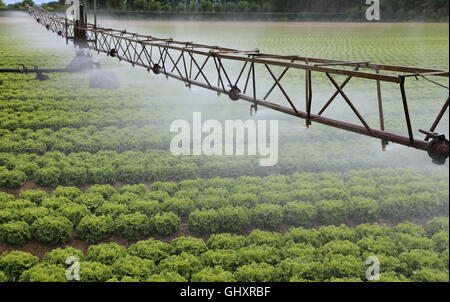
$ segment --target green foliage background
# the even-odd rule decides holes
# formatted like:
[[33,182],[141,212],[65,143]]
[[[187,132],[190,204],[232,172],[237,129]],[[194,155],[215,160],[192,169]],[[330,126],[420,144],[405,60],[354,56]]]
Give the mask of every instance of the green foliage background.
[[[173,0],[169,1],[163,0],[98,0],[99,11],[116,12],[153,13],[154,17],[166,13],[166,18],[174,15],[202,17],[206,15],[218,15],[218,18],[235,18],[237,14],[244,15],[243,19],[256,18],[262,19],[266,18],[282,20],[309,20],[331,18],[338,20],[364,20],[365,11],[368,7],[364,1],[344,0],[317,0],[313,1],[303,0]],[[383,20],[427,20],[431,21],[448,20],[448,1],[444,0],[411,1],[403,0],[381,0],[380,3]],[[64,9],[64,0],[50,1],[42,6],[48,9]],[[32,0],[25,0],[8,6],[12,8],[24,8],[26,3],[31,4]]]

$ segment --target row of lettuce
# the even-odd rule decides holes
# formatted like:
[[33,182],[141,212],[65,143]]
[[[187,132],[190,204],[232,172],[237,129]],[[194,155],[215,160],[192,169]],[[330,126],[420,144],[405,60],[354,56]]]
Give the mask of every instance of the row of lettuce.
[[56,130],[66,127],[79,128],[89,126],[101,127],[114,126],[122,126],[137,125],[141,126],[158,121],[160,113],[150,108],[128,109],[114,109],[104,108],[102,109],[94,109],[89,111],[65,110],[58,110],[38,109],[32,112],[16,112],[0,111],[0,129],[6,129],[13,130],[21,128],[24,129],[31,129],[35,130],[45,128]]
[[93,126],[80,128],[64,128],[54,131],[48,128],[33,131],[30,129],[21,129],[14,131],[4,129],[0,129],[0,152],[17,154],[22,153],[32,153],[42,155],[51,150],[66,154],[83,152],[94,153],[103,150],[111,150],[119,152],[123,152],[128,150],[143,151],[151,149],[166,149],[170,144],[170,139],[169,135],[161,135],[162,130],[150,125],[142,127],[126,127],[122,128],[114,127],[107,127],[100,129]]
[[51,244],[65,243],[75,236],[89,243],[95,243],[115,235],[131,240],[136,240],[149,235],[170,236],[177,233],[182,225],[187,225],[190,232],[197,234],[209,234],[219,232],[243,232],[252,228],[278,230],[284,226],[297,226],[310,227],[318,225],[337,225],[345,223],[364,223],[381,221],[397,222],[409,219],[428,219],[441,215],[448,215],[449,209],[448,182],[443,178],[430,178],[430,183],[420,182],[420,187],[416,182],[420,174],[394,174],[378,170],[342,174],[298,174],[287,176],[224,178],[185,180],[178,183],[168,182],[154,182],[148,187],[144,185],[125,185],[117,189],[109,185],[93,185],[83,193],[76,187],[58,187],[51,194],[41,190],[27,190],[20,193],[17,199],[12,194],[0,193],[0,241],[13,244],[22,244],[32,239]]
[[[278,163],[272,167],[260,167],[259,156],[175,156],[168,150],[127,151],[122,153],[115,151],[100,151],[94,154],[85,152],[65,154],[61,152],[48,152],[43,155],[31,153],[16,154],[10,153],[0,153],[0,187],[16,188],[22,186],[29,180],[40,186],[47,187],[55,187],[59,185],[79,186],[87,184],[111,184],[118,182],[133,184],[156,181],[178,181],[186,179],[222,177],[238,177],[243,175],[260,176],[267,176],[273,174],[292,174],[298,172],[318,172],[327,171],[331,172],[346,171],[360,167],[371,168],[390,168],[400,166],[411,159],[406,153],[401,159],[394,153],[386,153],[381,156],[374,154],[369,162],[367,158],[375,149],[367,150],[350,157],[348,153],[349,143],[336,143],[336,148],[330,153],[326,149],[330,147],[326,144],[303,145],[302,153],[289,144],[283,145],[283,152],[279,154]],[[136,145],[159,144],[156,137],[138,142],[131,137],[124,142],[135,141]],[[60,144],[59,148],[72,148],[73,144],[68,139]],[[121,148],[122,143],[115,141],[110,141],[110,145],[114,148]],[[77,139],[77,144],[83,145],[83,141]],[[21,148],[27,148],[28,143],[24,143]],[[436,173],[441,173],[438,166]],[[36,144],[32,140],[29,144]]]
[[[36,130],[19,128],[12,130],[0,128],[0,152],[17,154],[24,153],[28,153],[42,155],[48,152],[61,152],[65,154],[85,152],[92,153],[96,153],[103,150],[122,152],[133,150],[142,152],[153,149],[158,149],[169,150],[171,139],[175,134],[169,132],[170,124],[161,124],[160,120],[158,125],[150,124],[139,127],[135,125],[120,127],[107,125],[103,126],[72,127],[66,126],[55,130],[50,128],[40,128]],[[326,129],[321,128],[317,128],[313,136],[309,135],[303,135],[302,140],[306,143],[312,143],[323,135]],[[284,144],[293,142],[297,139],[292,136],[293,132],[284,132],[279,134],[279,140]],[[340,137],[333,140],[338,142],[347,139],[351,140],[352,136],[347,133],[340,132]],[[336,133],[337,129],[332,132]]]
[[[294,282],[316,281],[355,282],[367,281],[367,278],[384,282],[405,281],[449,281],[449,223],[448,218],[434,218],[426,223],[424,227],[407,222],[390,228],[385,225],[363,224],[353,228],[342,226],[323,226],[317,230],[313,229],[293,228],[283,235],[277,233],[255,230],[245,237],[239,235],[223,234],[211,235],[206,243],[202,239],[190,237],[179,237],[168,243],[151,239],[136,242],[127,248],[114,242],[88,246],[86,254],[72,247],[58,248],[46,253],[42,260],[32,254],[15,250],[0,254],[0,281],[42,282],[40,281],[123,282],[230,282],[234,281],[247,282],[289,281]],[[367,273],[370,265],[376,263],[379,267],[379,273]]]
[[155,123],[162,120],[161,113],[167,113],[164,105],[152,104],[146,97],[150,93],[132,87],[111,91],[104,90],[100,91],[87,89],[87,77],[81,75],[72,77],[59,77],[52,74],[52,81],[42,83],[31,80],[34,76],[25,77],[21,75],[2,76],[3,83],[0,87],[0,99],[2,103],[0,107],[0,129],[14,130],[27,129],[36,130],[45,128],[56,130],[67,127],[78,128],[92,126],[99,127],[141,125]]

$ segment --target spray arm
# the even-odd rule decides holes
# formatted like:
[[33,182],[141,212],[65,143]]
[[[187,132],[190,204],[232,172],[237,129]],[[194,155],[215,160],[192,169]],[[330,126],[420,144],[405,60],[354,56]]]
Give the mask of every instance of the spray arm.
[[65,4],[67,5],[71,5],[66,9],[65,15],[67,19],[69,19],[73,18],[73,20],[74,22],[78,20],[80,20],[80,5],[79,0],[66,0]]

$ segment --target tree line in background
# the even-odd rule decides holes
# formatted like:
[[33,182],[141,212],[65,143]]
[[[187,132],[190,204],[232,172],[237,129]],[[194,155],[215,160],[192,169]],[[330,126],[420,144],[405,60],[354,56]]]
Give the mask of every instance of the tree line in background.
[[[317,0],[313,1],[305,0],[96,0],[99,10],[118,11],[163,12],[175,12],[182,13],[186,12],[195,13],[279,13],[321,15],[340,15],[350,17],[355,17],[364,18],[364,13],[368,6],[363,0]],[[437,20],[448,19],[449,2],[446,0],[400,0],[394,1],[380,0],[381,14],[387,19],[433,19]],[[51,1],[43,6],[52,9],[63,9],[65,0]],[[26,0],[8,6],[14,8],[23,8],[25,3],[29,4],[33,2],[32,0]],[[87,0],[92,8],[94,0]],[[0,0],[0,8],[3,2]]]

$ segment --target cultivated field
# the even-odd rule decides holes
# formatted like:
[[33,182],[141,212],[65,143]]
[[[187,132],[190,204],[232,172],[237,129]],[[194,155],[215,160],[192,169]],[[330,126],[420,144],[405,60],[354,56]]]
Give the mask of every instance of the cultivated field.
[[[51,81],[34,81],[34,75],[0,74],[0,254],[0,281],[65,281],[66,257],[77,256],[81,261],[81,281],[365,281],[366,258],[377,256],[381,264],[381,281],[448,281],[449,195],[448,165],[435,167],[424,152],[392,145],[383,153],[379,141],[343,131],[314,124],[307,131],[303,122],[265,109],[253,119],[279,119],[279,161],[275,167],[259,167],[257,156],[173,156],[169,149],[171,139],[170,124],[177,119],[192,120],[192,112],[201,112],[203,120],[250,119],[248,104],[230,102],[228,97],[193,88],[190,92],[182,83],[151,75],[142,69],[97,54],[93,57],[119,76],[122,88],[110,91],[89,89],[89,75],[50,75]],[[143,22],[103,20],[102,25],[184,40],[269,52],[335,59],[449,69],[448,24],[384,24],[378,25],[326,23],[187,23]],[[73,48],[22,13],[0,16],[0,68],[13,68],[21,64],[63,68],[74,56]],[[425,81],[408,80],[414,129],[431,124],[449,91]],[[386,86],[384,92],[387,129],[404,134],[406,130],[398,87]],[[373,124],[378,123],[375,88],[354,80],[350,96]],[[315,111],[335,92],[325,80],[315,75]],[[301,91],[304,87],[302,76],[292,73],[284,79],[290,89]],[[346,116],[351,112],[330,106],[330,117]],[[448,133],[448,112],[437,131]]]

